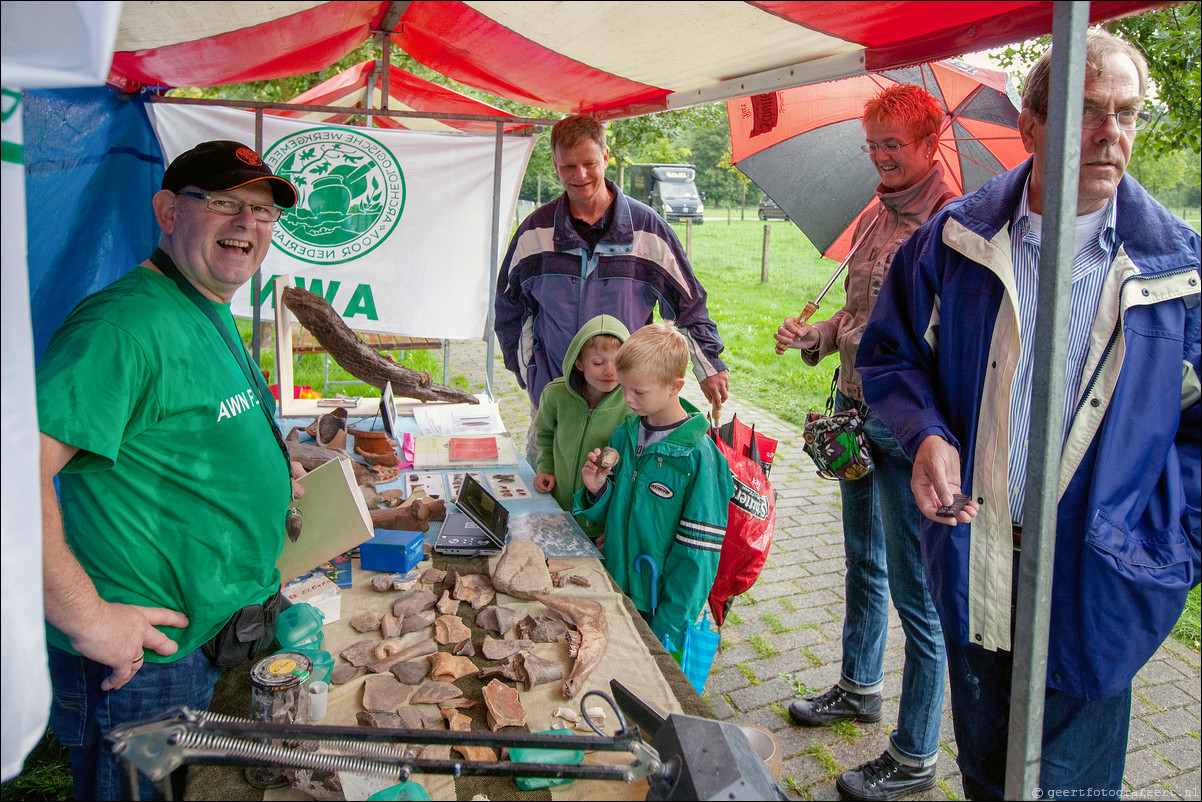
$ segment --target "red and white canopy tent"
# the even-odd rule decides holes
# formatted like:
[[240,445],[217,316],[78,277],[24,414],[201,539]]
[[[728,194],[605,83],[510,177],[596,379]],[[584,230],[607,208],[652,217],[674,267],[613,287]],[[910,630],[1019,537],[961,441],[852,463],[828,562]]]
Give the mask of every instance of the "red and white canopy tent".
[[[974,52],[1048,33],[1052,26],[1053,3],[1028,0],[950,3],[935,0],[847,2],[720,1],[677,3],[613,2],[414,2],[124,2],[109,83],[128,92],[150,87],[213,86],[290,76],[321,70],[379,31],[390,34],[395,46],[442,75],[505,98],[554,112],[593,113],[604,119],[626,117],[883,70]],[[1098,0],[1089,5],[1091,23],[1133,14],[1164,2]]]
[[[365,60],[290,100],[288,106],[338,107],[347,111],[323,111],[283,108],[265,109],[266,113],[315,122],[345,124],[363,109],[383,109],[500,118],[517,118],[508,112],[390,65],[385,79],[383,64]],[[493,133],[496,127],[494,123],[473,119],[437,119],[430,117],[406,117],[374,116],[371,123],[374,127],[447,132]],[[530,126],[505,122],[502,126],[503,133],[510,133]]]

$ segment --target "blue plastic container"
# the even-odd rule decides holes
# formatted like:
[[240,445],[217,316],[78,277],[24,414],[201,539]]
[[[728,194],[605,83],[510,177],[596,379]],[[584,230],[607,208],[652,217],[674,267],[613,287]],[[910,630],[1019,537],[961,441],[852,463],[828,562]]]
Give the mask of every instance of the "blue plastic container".
[[416,567],[423,557],[423,548],[424,534],[420,532],[376,529],[373,538],[361,544],[359,550],[361,568],[374,571],[396,573],[405,573]]

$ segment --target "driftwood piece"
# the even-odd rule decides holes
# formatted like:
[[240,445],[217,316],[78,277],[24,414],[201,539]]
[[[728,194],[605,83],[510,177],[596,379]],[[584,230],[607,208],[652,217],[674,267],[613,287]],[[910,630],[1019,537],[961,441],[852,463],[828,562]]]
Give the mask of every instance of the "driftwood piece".
[[283,301],[301,323],[327,351],[334,361],[355,377],[382,390],[391,381],[394,395],[428,401],[444,401],[475,404],[480,402],[474,395],[443,385],[433,383],[428,373],[407,368],[378,353],[366,345],[346,324],[330,304],[317,294],[295,287],[288,287],[283,292]]
[[569,637],[569,653],[575,660],[571,673],[563,685],[562,692],[565,698],[573,698],[581,689],[585,681],[602,661],[608,648],[609,636],[608,622],[600,603],[587,599],[567,597],[554,597],[541,595],[534,597],[577,629],[578,638]]
[[518,691],[493,678],[482,690],[483,698],[487,708],[487,722],[493,733],[506,726],[525,726],[527,715],[520,702]]

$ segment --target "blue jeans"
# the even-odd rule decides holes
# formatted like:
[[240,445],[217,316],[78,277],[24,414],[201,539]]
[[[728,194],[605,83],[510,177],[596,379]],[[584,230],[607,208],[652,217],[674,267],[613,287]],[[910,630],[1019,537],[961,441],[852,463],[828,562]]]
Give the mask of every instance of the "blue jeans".
[[[105,734],[119,724],[156,717],[173,707],[184,705],[197,710],[207,710],[220,672],[199,649],[176,661],[168,663],[145,662],[126,685],[115,691],[101,691],[100,684],[111,673],[108,667],[86,658],[48,647],[53,693],[50,725],[56,736],[70,751],[76,800],[130,799],[127,785],[128,769],[100,746]],[[142,799],[161,798],[152,782],[139,774],[139,792]]]
[[[901,700],[897,725],[891,736],[890,751],[898,761],[913,766],[933,765],[937,754],[942,713],[945,653],[940,623],[926,584],[919,537],[921,516],[910,489],[912,463],[880,418],[869,410],[865,425],[874,466],[872,473],[859,480],[841,481],[846,563],[845,608],[841,686],[855,692],[878,692],[882,684],[890,594],[901,621],[906,638]],[[835,410],[849,409],[854,403],[837,392]]]
[[[1044,798],[1077,799],[1120,799],[1130,723],[1131,687],[1104,701],[1088,701],[1051,688],[1045,691],[1039,787]],[[949,637],[947,644],[949,681],[958,757],[965,793],[970,800],[1002,799],[1004,793],[1012,679],[1012,652],[988,651],[974,644],[963,645]],[[1016,551],[1013,576],[1016,586],[1018,574],[1018,556]]]

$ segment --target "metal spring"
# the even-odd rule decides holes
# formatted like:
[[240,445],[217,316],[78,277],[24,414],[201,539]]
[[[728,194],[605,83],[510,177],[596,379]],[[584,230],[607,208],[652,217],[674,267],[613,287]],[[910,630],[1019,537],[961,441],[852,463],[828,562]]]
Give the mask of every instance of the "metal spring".
[[[363,742],[357,741],[315,739],[309,742],[320,744],[321,748],[334,751],[344,756],[348,753],[356,757],[379,758],[386,760],[396,760],[404,758],[407,752],[406,747],[382,742]],[[250,719],[208,711],[196,711],[197,722],[202,726],[206,723],[255,723]],[[230,739],[242,743],[253,743],[250,741],[242,741],[238,739]],[[207,736],[214,739],[219,736]]]
[[341,755],[308,752],[290,747],[278,746],[256,741],[199,733],[183,733],[178,743],[186,749],[202,750],[216,756],[229,757],[264,763],[320,770],[378,774],[390,777],[396,777],[409,774],[402,767],[378,762],[360,757],[349,757]]

